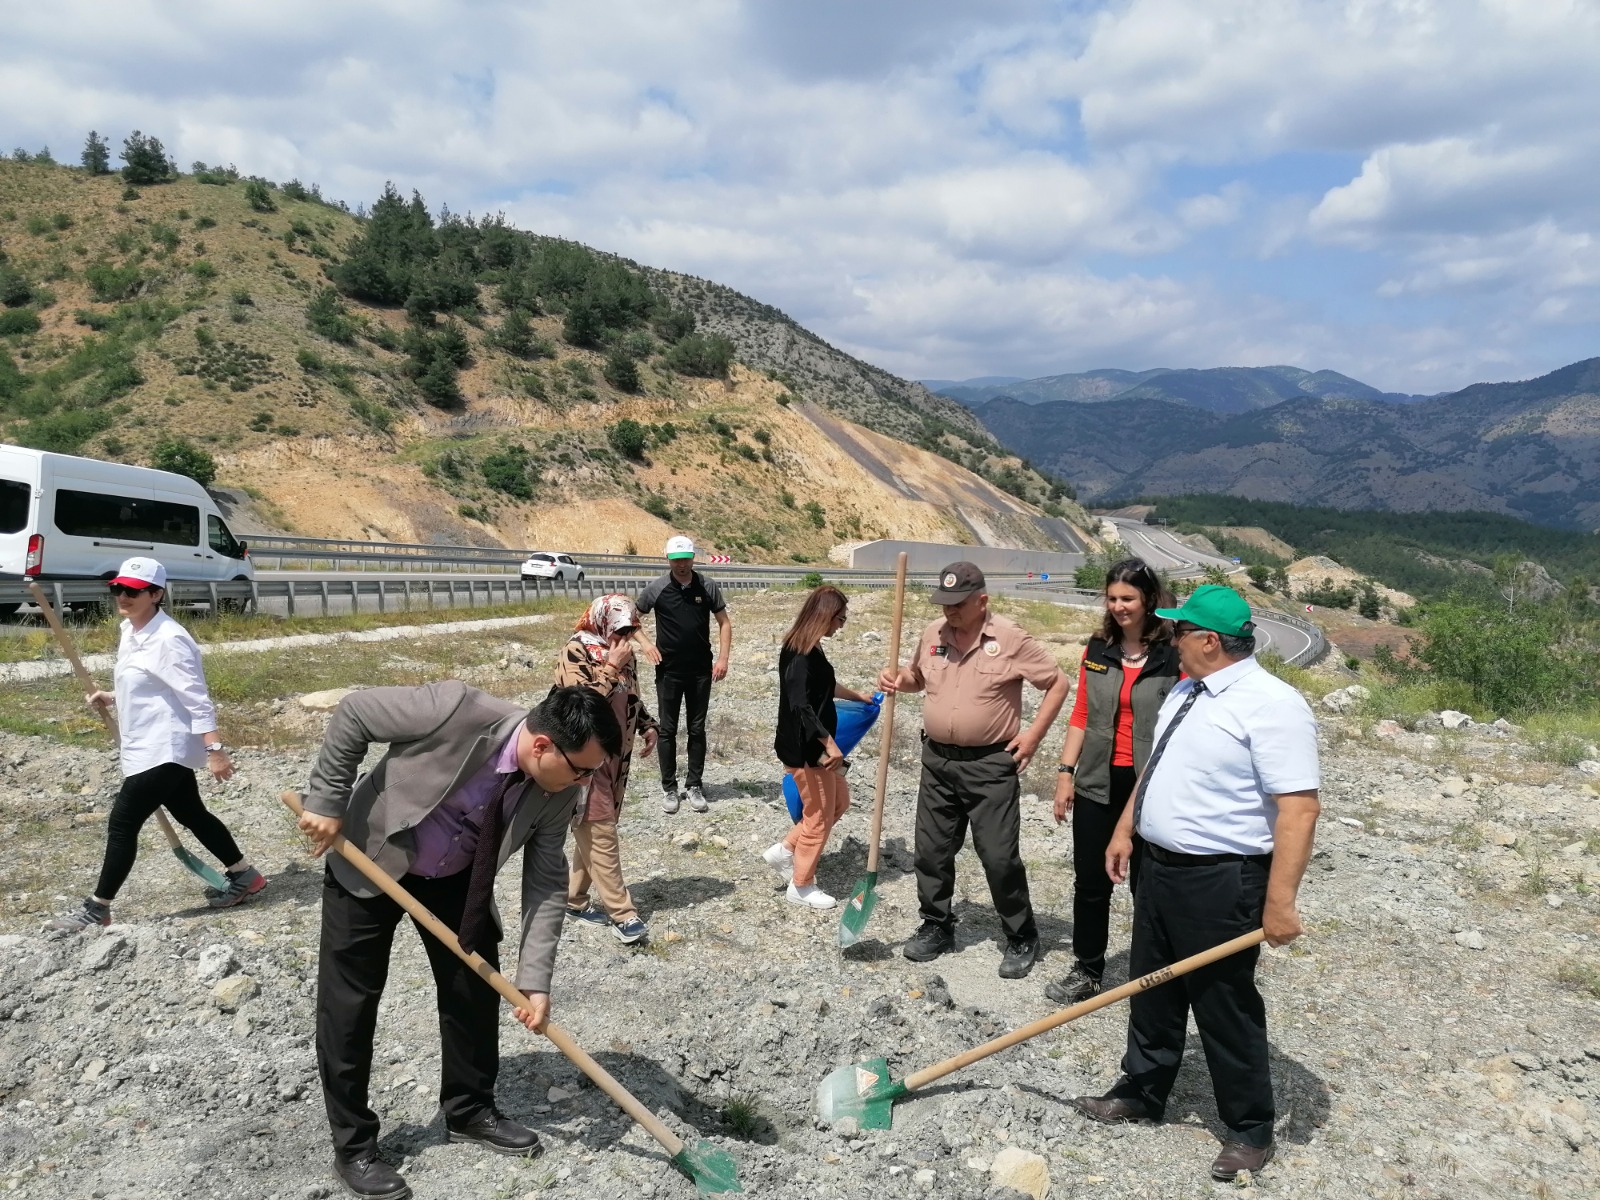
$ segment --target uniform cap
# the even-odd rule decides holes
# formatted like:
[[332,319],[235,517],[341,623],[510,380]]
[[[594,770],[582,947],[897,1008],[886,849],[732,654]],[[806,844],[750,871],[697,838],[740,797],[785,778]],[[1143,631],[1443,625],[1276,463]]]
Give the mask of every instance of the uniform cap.
[[1230,587],[1219,585],[1204,585],[1196,589],[1180,607],[1169,609],[1155,609],[1156,615],[1169,620],[1185,622],[1206,630],[1232,636],[1247,636],[1253,634],[1254,626],[1249,605],[1237,591]]
[[981,569],[971,562],[961,561],[946,566],[939,574],[938,588],[930,597],[931,603],[942,606],[960,604],[973,594],[986,588],[986,581]]
[[665,555],[668,559],[691,558],[695,556],[696,551],[692,539],[684,535],[675,535],[666,542]]
[[167,573],[165,567],[158,561],[150,558],[136,557],[123,561],[116,576],[108,582],[138,589],[153,587],[166,589],[167,583]]

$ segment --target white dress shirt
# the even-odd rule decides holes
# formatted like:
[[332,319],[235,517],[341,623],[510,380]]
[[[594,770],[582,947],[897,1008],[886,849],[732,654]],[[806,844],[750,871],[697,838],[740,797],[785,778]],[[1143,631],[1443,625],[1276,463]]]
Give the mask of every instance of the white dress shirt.
[[120,737],[120,762],[125,777],[168,763],[177,763],[197,770],[205,764],[204,734],[216,730],[215,711],[204,679],[199,648],[187,629],[159,609],[141,630],[135,631],[130,620],[122,620],[114,686]]
[[[1302,695],[1248,657],[1205,677],[1205,689],[1173,733],[1147,785],[1138,833],[1146,840],[1176,853],[1264,855],[1273,849],[1277,806],[1272,796],[1319,788],[1320,774],[1315,717]],[[1185,678],[1171,689],[1158,714],[1154,735],[1157,746],[1174,715],[1195,688],[1195,680]]]

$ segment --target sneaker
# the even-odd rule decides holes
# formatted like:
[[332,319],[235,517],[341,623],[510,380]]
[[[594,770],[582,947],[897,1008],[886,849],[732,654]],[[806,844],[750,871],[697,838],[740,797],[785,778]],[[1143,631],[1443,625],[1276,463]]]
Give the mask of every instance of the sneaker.
[[792,882],[794,863],[794,852],[781,842],[775,844],[762,854],[762,859],[788,883]]
[[791,882],[787,890],[787,898],[789,902],[808,906],[818,909],[828,909],[834,907],[836,903],[835,899],[814,885],[797,886]]
[[634,945],[644,940],[648,934],[648,929],[645,923],[639,917],[635,916],[625,921],[612,923],[612,930],[618,941],[625,945]]
[[609,918],[606,914],[590,905],[580,908],[568,906],[565,911],[568,919],[581,921],[592,925],[605,926],[611,923]]
[[1080,964],[1076,964],[1071,972],[1061,979],[1050,983],[1044,989],[1045,996],[1056,1003],[1068,1005],[1080,1003],[1092,998],[1102,990],[1101,977],[1090,973]]
[[930,961],[954,949],[954,938],[953,931],[930,921],[924,921],[915,935],[903,945],[902,954],[908,961],[923,962]]
[[697,813],[708,813],[708,803],[701,788],[697,786],[692,786],[687,789],[686,795],[692,810]]
[[664,785],[662,793],[662,808],[664,813],[668,815],[676,814],[679,810],[681,801],[680,793],[675,785]]
[[45,931],[68,934],[78,934],[91,925],[108,926],[112,923],[110,906],[85,897],[81,908],[46,923],[44,927]]
[[268,880],[252,867],[246,867],[241,872],[226,872],[229,883],[228,889],[218,889],[210,887],[205,889],[210,907],[219,909],[233,906],[243,902],[247,897],[261,891],[266,885]]
[[1012,940],[1008,945],[999,968],[999,977],[1007,979],[1018,979],[1026,977],[1031,971],[1038,957],[1038,939]]

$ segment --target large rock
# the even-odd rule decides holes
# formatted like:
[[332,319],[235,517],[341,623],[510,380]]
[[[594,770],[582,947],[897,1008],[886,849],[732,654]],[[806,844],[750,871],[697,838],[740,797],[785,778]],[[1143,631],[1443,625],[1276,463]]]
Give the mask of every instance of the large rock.
[[133,957],[134,951],[125,937],[120,933],[108,933],[93,940],[85,947],[80,960],[83,968],[90,971],[103,971],[119,962]]
[[234,974],[223,979],[212,989],[212,997],[217,1006],[226,1012],[233,1012],[242,1004],[259,993],[259,986],[253,977],[243,974]]
[[199,981],[206,984],[214,984],[230,974],[237,964],[232,948],[226,944],[219,943],[206,946],[200,951],[196,971]]
[[1050,1179],[1047,1161],[1041,1156],[1010,1145],[1001,1150],[993,1160],[990,1171],[992,1179],[997,1186],[1010,1188],[1038,1200],[1044,1200],[1050,1190]]
[[1438,715],[1440,723],[1444,729],[1455,730],[1471,729],[1474,723],[1470,715],[1456,710],[1443,710]]
[[1322,700],[1322,706],[1336,713],[1347,713],[1355,710],[1371,697],[1369,689],[1359,684],[1353,684],[1344,688],[1338,689],[1325,695]]
[[305,709],[315,712],[331,712],[344,699],[358,689],[353,687],[323,690],[304,694],[297,697],[298,704]]

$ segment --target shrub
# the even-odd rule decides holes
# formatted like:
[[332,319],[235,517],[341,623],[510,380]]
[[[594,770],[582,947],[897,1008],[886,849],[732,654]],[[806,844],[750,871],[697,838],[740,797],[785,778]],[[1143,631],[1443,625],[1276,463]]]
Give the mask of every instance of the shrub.
[[810,571],[801,576],[800,582],[800,586],[807,589],[814,589],[822,586],[824,582],[823,577],[820,572],[814,571]]
[[1371,620],[1378,620],[1381,615],[1381,601],[1371,583],[1366,583],[1363,587],[1357,603],[1357,611],[1361,617]]
[[298,201],[304,201],[313,198],[313,192],[308,190],[298,179],[292,179],[282,185],[280,189],[287,199]]
[[136,129],[125,141],[121,156],[125,164],[122,170],[122,176],[128,185],[146,185],[163,183],[169,180],[175,173],[173,165],[167,157],[161,142],[153,136],[146,136]]
[[377,432],[386,433],[392,429],[394,421],[393,414],[386,406],[358,395],[350,399],[350,407],[353,414],[361,421]]
[[30,308],[0,309],[0,336],[35,333],[41,328],[40,317],[36,311]]
[[25,225],[29,233],[34,236],[42,236],[50,232],[51,227],[49,221],[41,214],[32,214],[27,218]]
[[1355,604],[1357,593],[1353,587],[1335,585],[1330,578],[1325,577],[1319,583],[1313,583],[1301,588],[1297,598],[1305,603],[1323,607],[1349,609]]
[[462,408],[464,401],[458,382],[456,366],[446,358],[441,356],[434,359],[416,379],[418,389],[429,404],[442,409]]
[[211,455],[180,436],[162,439],[155,445],[149,464],[156,469],[169,471],[190,477],[203,486],[209,485],[216,477],[216,464]]
[[570,304],[563,323],[563,339],[571,345],[582,347],[598,347],[605,335],[605,325],[598,307],[581,298]]
[[652,324],[655,331],[662,340],[668,343],[674,343],[693,333],[696,328],[696,318],[690,310],[679,308],[668,308],[657,316]]
[[513,444],[500,451],[486,456],[481,462],[481,470],[486,483],[492,488],[518,499],[527,500],[533,497],[533,488],[530,473],[531,460],[528,452],[521,444]]
[[94,176],[110,174],[110,151],[108,143],[95,131],[90,131],[80,157],[81,165],[85,171]]
[[497,329],[490,337],[491,344],[514,357],[521,358],[530,358],[534,342],[534,335],[527,314],[520,309],[512,308],[504,314]]
[[202,215],[195,219],[195,230],[203,230],[215,227],[217,223],[215,219],[208,215]]
[[200,280],[209,280],[215,278],[218,273],[216,266],[209,260],[204,258],[196,260],[189,265],[188,270],[196,278]]
[[209,166],[202,161],[195,161],[191,166],[191,171],[197,183],[215,186],[226,186],[238,181],[240,174],[235,166]]
[[79,409],[65,409],[34,418],[16,437],[20,444],[34,448],[64,453],[76,452],[88,440],[111,427],[112,416],[103,410]]
[[817,500],[807,501],[803,507],[812,525],[819,530],[825,526],[825,512],[822,505]]
[[649,493],[641,502],[641,506],[645,511],[663,521],[668,522],[672,521],[673,512],[669,502],[663,497],[654,493]]
[[1261,590],[1272,591],[1271,578],[1272,573],[1270,568],[1261,564],[1252,564],[1247,569],[1247,575],[1254,586]]
[[328,287],[321,290],[306,308],[307,324],[311,330],[332,341],[343,344],[354,344],[359,326],[333,287]]
[[670,369],[689,375],[707,378],[725,378],[733,358],[734,346],[728,338],[719,334],[689,334],[671,346],[664,356],[664,361]]
[[65,231],[74,225],[74,220],[69,214],[62,212],[53,213],[50,219],[51,225],[58,231]]
[[625,418],[608,427],[607,441],[616,452],[629,459],[642,460],[647,440],[645,428],[638,422],[630,418]]
[[13,308],[28,304],[34,297],[34,287],[20,272],[0,261],[0,305]]
[[266,181],[253,178],[246,182],[244,189],[244,198],[251,209],[256,212],[267,213],[276,211],[277,206],[272,196],[270,186]]
[[640,385],[640,377],[638,368],[634,359],[619,349],[614,349],[606,358],[602,368],[602,373],[609,384],[620,391],[629,393],[638,392]]
[[102,260],[91,265],[85,269],[84,278],[89,285],[95,299],[102,302],[112,302],[126,299],[139,289],[143,282],[142,272],[136,264],[127,264],[117,268]]

